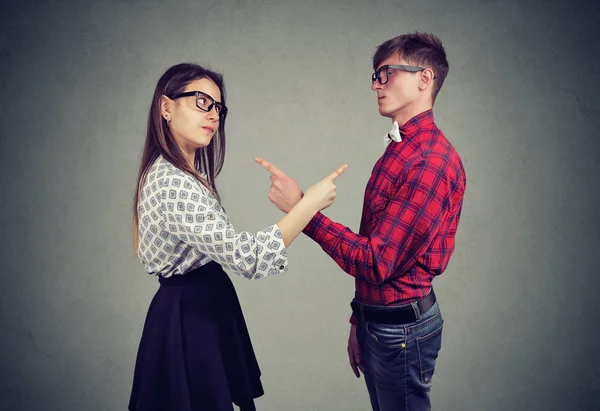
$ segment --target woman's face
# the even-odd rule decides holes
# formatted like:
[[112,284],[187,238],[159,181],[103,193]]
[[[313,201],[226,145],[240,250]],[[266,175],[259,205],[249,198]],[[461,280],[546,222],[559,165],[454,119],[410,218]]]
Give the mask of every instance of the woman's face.
[[[220,118],[214,105],[209,112],[203,111],[196,105],[196,96],[192,95],[171,100],[163,96],[162,113],[167,120],[172,133],[177,143],[182,150],[189,155],[195,153],[196,149],[209,145],[212,138],[218,129]],[[221,94],[217,85],[210,78],[203,78],[189,83],[185,88],[183,92],[199,91],[208,95],[217,102],[221,102]]]

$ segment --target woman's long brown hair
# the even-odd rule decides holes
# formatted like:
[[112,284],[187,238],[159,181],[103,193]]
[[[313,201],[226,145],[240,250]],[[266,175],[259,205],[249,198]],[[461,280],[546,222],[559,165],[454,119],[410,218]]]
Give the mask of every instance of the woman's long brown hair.
[[[222,75],[195,64],[183,63],[169,68],[161,77],[156,86],[149,113],[145,143],[138,175],[136,189],[134,197],[134,246],[135,254],[138,254],[139,241],[138,236],[138,213],[139,195],[149,168],[160,155],[176,167],[191,175],[213,192],[220,202],[220,198],[215,183],[215,179],[222,169],[224,161],[226,140],[225,131],[225,118],[221,119],[217,131],[208,146],[196,150],[194,162],[194,169],[191,168],[183,153],[175,141],[166,120],[161,116],[160,101],[163,95],[171,98],[175,95],[182,92],[189,83],[204,78],[212,80],[220,90],[222,103],[226,104],[224,83]],[[200,175],[202,172],[208,177],[204,180]]]

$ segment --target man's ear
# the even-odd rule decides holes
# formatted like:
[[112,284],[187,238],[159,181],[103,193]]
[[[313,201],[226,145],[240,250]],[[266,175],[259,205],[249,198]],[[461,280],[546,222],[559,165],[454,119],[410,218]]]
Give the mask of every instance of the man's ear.
[[426,70],[421,71],[419,81],[419,85],[418,85],[420,90],[425,90],[430,87],[432,87],[433,82],[435,76],[433,70],[429,68],[424,69]]

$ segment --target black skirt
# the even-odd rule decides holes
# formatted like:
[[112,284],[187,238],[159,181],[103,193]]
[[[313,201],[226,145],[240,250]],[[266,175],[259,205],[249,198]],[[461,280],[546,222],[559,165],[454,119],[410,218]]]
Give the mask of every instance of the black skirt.
[[231,281],[219,264],[213,262],[185,274],[159,279],[160,286],[151,303],[145,323],[137,356],[129,407],[130,411],[197,411],[218,411],[233,410],[233,402],[244,411],[255,410],[253,399],[263,395],[259,369],[236,292]]

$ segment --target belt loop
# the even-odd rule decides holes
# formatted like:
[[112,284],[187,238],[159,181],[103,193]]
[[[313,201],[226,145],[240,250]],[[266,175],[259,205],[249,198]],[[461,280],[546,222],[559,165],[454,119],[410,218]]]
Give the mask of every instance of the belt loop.
[[364,323],[366,321],[365,319],[364,312],[364,308],[363,304],[356,302],[358,303],[358,307],[361,319]]
[[417,301],[414,301],[409,304],[412,306],[412,307],[415,314],[416,320],[417,321],[421,320],[420,319],[421,314],[419,308],[417,304]]
[[363,304],[362,304],[355,299],[354,298],[351,304],[352,306],[352,304],[357,307],[358,313],[355,314],[361,321],[365,321],[364,317]]

